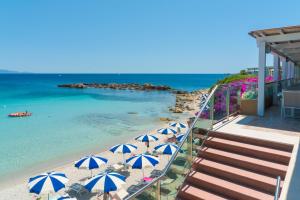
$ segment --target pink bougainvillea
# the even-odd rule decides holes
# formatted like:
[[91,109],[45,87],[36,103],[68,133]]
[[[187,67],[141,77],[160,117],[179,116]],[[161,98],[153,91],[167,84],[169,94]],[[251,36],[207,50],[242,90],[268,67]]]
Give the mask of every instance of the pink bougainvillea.
[[[252,78],[247,78],[242,80],[234,81],[227,84],[223,85],[216,90],[214,97],[214,107],[213,105],[214,113],[214,119],[216,119],[224,117],[227,113],[226,105],[227,91],[231,92],[230,93],[229,100],[229,112],[232,113],[238,110],[239,106],[238,102],[239,100],[245,92],[250,91],[257,91],[258,78],[256,77],[250,77]],[[206,119],[208,119],[210,115],[209,114],[209,110],[213,108],[209,108],[204,110],[200,117]],[[273,77],[268,75],[265,79],[265,83],[269,83],[273,81]]]

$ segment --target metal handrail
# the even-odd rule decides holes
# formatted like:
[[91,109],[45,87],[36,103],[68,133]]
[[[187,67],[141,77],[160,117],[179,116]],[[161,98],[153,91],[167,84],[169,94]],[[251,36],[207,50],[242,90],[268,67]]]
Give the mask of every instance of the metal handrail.
[[274,196],[274,200],[278,200],[279,199],[280,189],[281,177],[279,176],[278,175],[276,183],[276,187]]
[[170,160],[164,169],[160,176],[159,176],[153,180],[151,182],[134,193],[124,198],[124,200],[128,200],[133,198],[145,191],[148,188],[152,186],[158,182],[161,178],[165,176],[169,169],[171,165],[175,159],[177,155],[180,151],[183,145],[186,140],[190,135],[192,132],[192,130],[194,127],[199,118],[213,96],[219,85],[216,85],[211,91],[205,102],[200,109],[200,110],[197,115],[193,121],[193,122],[184,136],[181,143],[180,143],[179,147],[176,151],[172,156]]

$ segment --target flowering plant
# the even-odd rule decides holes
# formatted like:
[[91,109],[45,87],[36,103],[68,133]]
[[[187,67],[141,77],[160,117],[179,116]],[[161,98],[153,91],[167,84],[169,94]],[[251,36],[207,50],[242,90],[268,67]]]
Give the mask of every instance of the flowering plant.
[[[238,80],[234,80],[223,85],[219,87],[215,93],[214,98],[214,103],[213,108],[210,108],[206,110],[204,110],[200,117],[203,118],[208,119],[209,117],[209,111],[210,109],[214,109],[214,119],[222,118],[227,113],[226,104],[227,93],[229,90],[229,113],[233,113],[239,110],[239,106],[240,106],[238,102],[240,98],[245,99],[256,99],[257,97],[257,92],[258,78],[257,76],[253,76],[251,77],[247,77],[243,79]],[[268,83],[273,81],[273,76],[268,76],[265,78],[265,82]]]

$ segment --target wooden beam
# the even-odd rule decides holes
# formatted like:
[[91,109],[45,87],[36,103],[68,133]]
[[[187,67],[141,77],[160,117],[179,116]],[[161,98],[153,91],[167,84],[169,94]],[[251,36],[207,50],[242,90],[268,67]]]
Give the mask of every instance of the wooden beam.
[[264,42],[268,43],[277,42],[285,42],[297,40],[300,40],[300,32],[296,32],[298,33],[293,33],[281,35],[268,36],[264,37],[256,38],[258,42]]
[[277,49],[288,49],[292,48],[292,49],[296,48],[300,48],[300,42],[293,42],[295,43],[290,43],[276,44],[272,44],[271,46]]

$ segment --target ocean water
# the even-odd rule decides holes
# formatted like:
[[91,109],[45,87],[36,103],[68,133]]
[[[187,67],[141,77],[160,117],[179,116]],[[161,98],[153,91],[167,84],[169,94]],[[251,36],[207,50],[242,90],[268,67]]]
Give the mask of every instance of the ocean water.
[[[62,83],[95,82],[107,83],[111,82],[122,83],[142,83],[165,84],[177,89],[192,90],[209,87],[219,79],[224,78],[224,74],[173,75],[161,74],[153,74],[147,75],[137,74],[33,74],[0,74],[0,177],[5,177],[18,172],[59,159],[81,152],[88,152],[92,149],[102,149],[119,142],[159,127],[156,127],[160,117],[170,117],[175,119],[179,116],[169,112],[168,107],[175,104],[175,96],[168,92],[121,91],[105,89],[88,89],[80,90],[76,89],[58,88],[57,85]],[[8,113],[26,110],[33,113],[32,117],[24,118],[7,118]],[[136,114],[129,114],[129,112],[136,112]]]

